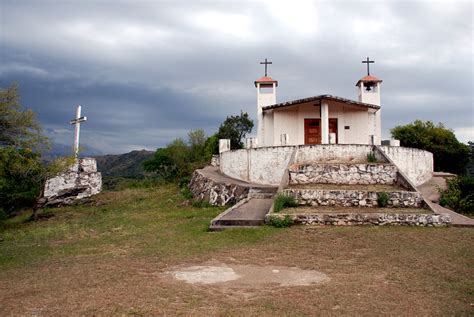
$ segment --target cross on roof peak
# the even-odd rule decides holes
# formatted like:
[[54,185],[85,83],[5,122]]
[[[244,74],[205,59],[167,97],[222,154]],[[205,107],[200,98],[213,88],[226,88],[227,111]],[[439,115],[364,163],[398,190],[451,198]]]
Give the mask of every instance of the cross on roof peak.
[[260,62],[260,64],[264,64],[265,66],[265,77],[267,77],[267,66],[268,64],[272,64],[272,62],[268,62],[266,57],[264,62]]
[[370,71],[369,67],[370,63],[375,63],[375,62],[370,60],[368,56],[366,61],[362,61],[362,63],[366,63],[367,65],[367,73],[368,77],[370,75]]

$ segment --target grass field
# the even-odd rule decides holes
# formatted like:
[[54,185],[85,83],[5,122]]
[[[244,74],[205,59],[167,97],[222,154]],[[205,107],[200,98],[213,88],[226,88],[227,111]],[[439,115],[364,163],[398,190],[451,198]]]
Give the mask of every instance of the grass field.
[[[283,229],[268,227],[212,232],[207,231],[209,221],[224,208],[197,208],[187,205],[177,189],[172,185],[148,189],[134,189],[100,194],[87,205],[47,210],[53,217],[33,223],[24,222],[27,214],[8,221],[0,232],[0,316],[17,315],[131,315],[325,315],[474,315],[474,230],[467,228],[359,227],[328,227],[322,228],[294,227]],[[233,264],[290,266],[321,271],[329,276],[330,282],[311,286],[279,287],[272,284],[241,288],[228,283],[217,285],[193,285],[162,277],[161,273],[176,265],[200,264],[210,260]]]

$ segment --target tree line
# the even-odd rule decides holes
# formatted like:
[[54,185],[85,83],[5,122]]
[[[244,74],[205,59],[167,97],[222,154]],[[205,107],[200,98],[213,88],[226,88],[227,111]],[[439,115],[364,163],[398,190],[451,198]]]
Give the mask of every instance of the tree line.
[[[23,208],[31,208],[35,210],[46,180],[64,171],[71,163],[71,158],[61,158],[47,164],[41,158],[41,151],[48,147],[49,143],[33,111],[22,107],[17,85],[14,84],[4,89],[0,87],[0,219],[10,217]],[[243,148],[245,138],[252,130],[254,124],[247,113],[241,111],[240,115],[229,115],[220,125],[218,131],[207,137],[202,129],[193,130],[188,133],[187,139],[177,138],[165,147],[157,149],[152,160],[144,162],[144,169],[163,181],[186,183],[193,171],[208,164],[213,154],[218,154],[219,139],[231,139],[231,149]],[[416,120],[412,123],[391,129],[392,137],[400,140],[402,146],[419,148],[433,153],[435,170],[455,173],[461,175],[465,174],[466,166],[473,154],[468,146],[458,141],[452,130],[445,128],[441,123],[437,125],[429,121]],[[474,198],[472,194],[473,179],[463,175],[464,179],[451,184],[452,193],[444,196],[444,202],[451,206],[457,204],[467,211],[474,208]]]

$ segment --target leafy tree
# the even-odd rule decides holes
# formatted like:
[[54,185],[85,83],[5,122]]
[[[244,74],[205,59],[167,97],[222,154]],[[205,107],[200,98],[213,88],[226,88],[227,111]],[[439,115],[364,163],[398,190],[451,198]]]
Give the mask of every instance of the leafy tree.
[[5,147],[0,149],[0,208],[7,216],[12,214],[15,211],[23,207],[32,207],[41,191],[39,179],[42,173],[42,166],[39,157],[39,155],[27,149],[17,149],[13,147]]
[[35,211],[38,200],[41,196],[45,181],[49,178],[63,171],[71,162],[66,159],[59,159],[46,166],[42,161],[38,151],[48,144],[47,138],[41,134],[42,129],[36,118],[35,112],[28,110],[23,110],[21,105],[17,86],[13,84],[8,89],[0,89],[0,213],[7,216],[12,215],[16,210],[26,207],[34,207]]
[[433,153],[434,161],[434,170],[439,171],[451,172],[458,174],[464,174],[469,160],[469,147],[457,140],[452,130],[445,128],[441,122],[437,125],[430,121],[425,121],[417,120],[412,123],[402,126],[397,126],[391,130],[392,137],[399,140],[402,146],[412,147],[426,150]]
[[247,134],[251,132],[254,125],[253,121],[249,118],[248,113],[241,112],[240,116],[228,116],[224,122],[220,125],[218,133],[218,139],[231,139],[231,149],[240,149],[244,147],[243,140]]
[[144,170],[150,172],[154,172],[160,177],[168,181],[171,181],[190,176],[195,169],[205,166],[209,161],[212,153],[206,151],[206,137],[204,131],[200,129],[188,132],[188,141],[187,143],[179,137],[165,147],[157,150],[153,158],[143,163]]
[[211,156],[215,154],[219,154],[219,138],[218,133],[215,133],[206,140],[205,145],[205,151],[206,155]]
[[42,134],[42,129],[39,123],[37,122],[35,113],[31,110],[23,110],[20,101],[20,97],[16,83],[11,85],[11,86],[5,89],[0,89],[0,146],[2,147],[9,146],[26,149],[37,149],[41,146],[47,144],[47,139]]

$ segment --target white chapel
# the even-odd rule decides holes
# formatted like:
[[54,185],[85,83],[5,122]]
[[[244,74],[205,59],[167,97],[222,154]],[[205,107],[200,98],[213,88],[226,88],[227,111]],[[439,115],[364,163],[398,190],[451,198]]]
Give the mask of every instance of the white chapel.
[[278,81],[268,76],[266,66],[271,63],[266,60],[260,64],[265,64],[265,75],[254,82],[257,89],[257,119],[258,123],[257,140],[258,147],[285,145],[324,144],[366,144],[381,145],[381,105],[380,92],[382,80],[370,74],[369,63],[374,63],[368,59],[362,63],[367,63],[367,75],[357,81],[357,101],[327,94],[279,103],[276,100],[276,89],[278,85]]

